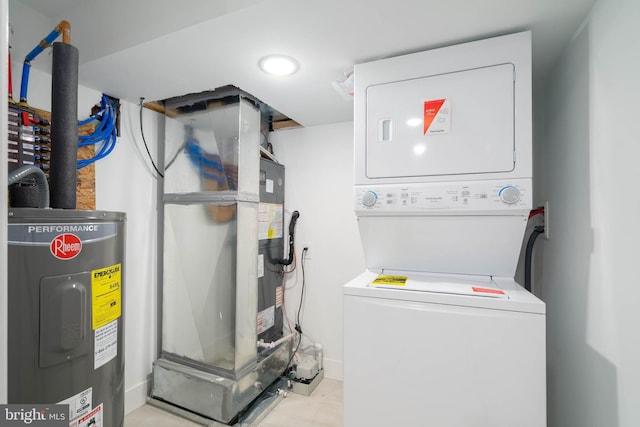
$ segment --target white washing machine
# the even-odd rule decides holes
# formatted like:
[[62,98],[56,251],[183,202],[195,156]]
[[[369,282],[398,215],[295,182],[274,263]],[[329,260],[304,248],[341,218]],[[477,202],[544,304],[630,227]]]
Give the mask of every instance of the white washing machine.
[[531,34],[524,32],[355,66],[355,180],[354,203],[368,270],[344,286],[344,427],[403,425],[445,427],[543,427],[546,423],[545,305],[513,280],[532,200],[531,171]]
[[371,287],[370,283],[382,272],[368,271],[345,285],[344,293],[344,347],[345,357],[344,380],[344,426],[351,426],[517,427],[538,427],[546,425],[545,387],[545,349],[544,304],[511,280],[461,276],[456,278],[418,273],[387,271],[383,274],[408,275],[411,284],[404,290]]

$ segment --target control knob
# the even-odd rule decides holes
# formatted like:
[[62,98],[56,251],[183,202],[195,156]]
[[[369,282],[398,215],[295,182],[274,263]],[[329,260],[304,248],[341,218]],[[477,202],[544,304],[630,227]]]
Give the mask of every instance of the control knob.
[[366,207],[372,207],[376,204],[377,200],[377,195],[374,191],[368,190],[363,193],[362,198],[362,204]]
[[501,201],[507,204],[513,204],[517,203],[520,199],[521,194],[519,189],[516,187],[511,185],[507,185],[500,189],[498,194]]

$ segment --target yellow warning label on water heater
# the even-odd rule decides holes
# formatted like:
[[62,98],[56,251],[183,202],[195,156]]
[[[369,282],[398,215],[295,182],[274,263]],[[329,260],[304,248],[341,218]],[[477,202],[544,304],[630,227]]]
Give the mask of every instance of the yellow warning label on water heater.
[[374,285],[386,285],[401,286],[405,286],[409,276],[386,275],[380,275],[371,283]]
[[103,326],[121,317],[121,263],[115,265],[91,271],[92,283],[92,326],[94,330]]

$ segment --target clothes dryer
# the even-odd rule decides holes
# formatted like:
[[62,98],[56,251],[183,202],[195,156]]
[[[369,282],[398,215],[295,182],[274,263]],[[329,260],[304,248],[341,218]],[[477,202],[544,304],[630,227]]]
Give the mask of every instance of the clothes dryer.
[[355,69],[355,173],[354,206],[368,270],[344,286],[344,427],[401,425],[457,427],[544,427],[546,418],[545,341],[545,304],[513,281],[532,201],[531,132],[531,33],[525,32],[357,65]]

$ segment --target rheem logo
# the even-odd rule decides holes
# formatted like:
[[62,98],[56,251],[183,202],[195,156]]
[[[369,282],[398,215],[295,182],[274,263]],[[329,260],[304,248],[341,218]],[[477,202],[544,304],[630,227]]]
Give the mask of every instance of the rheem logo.
[[51,242],[50,247],[51,254],[59,259],[68,260],[76,257],[80,252],[82,248],[82,242],[77,235],[69,233],[57,235]]

